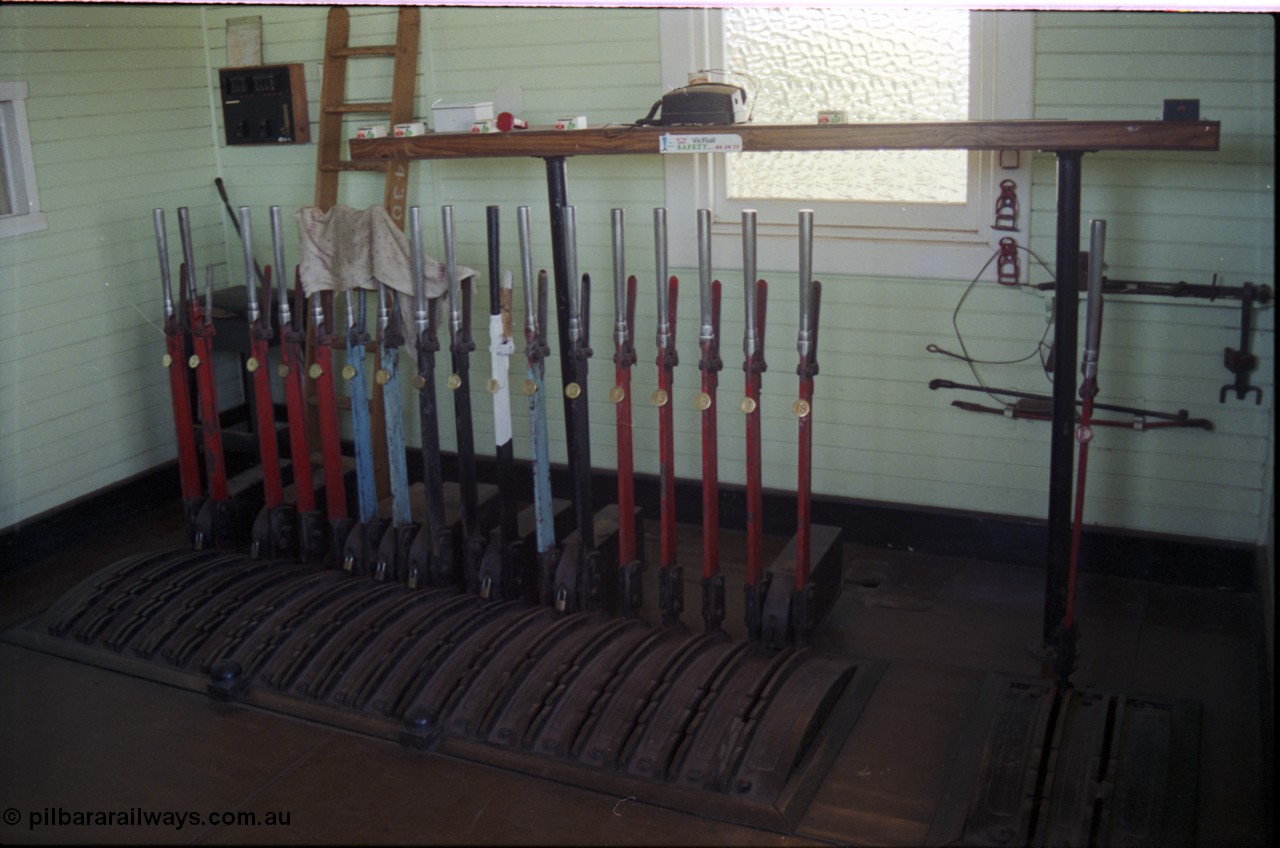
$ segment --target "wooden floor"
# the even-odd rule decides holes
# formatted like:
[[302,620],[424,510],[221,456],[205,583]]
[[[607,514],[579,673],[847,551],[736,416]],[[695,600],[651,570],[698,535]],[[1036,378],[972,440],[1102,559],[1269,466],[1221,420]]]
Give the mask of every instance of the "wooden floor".
[[[843,594],[818,643],[822,650],[887,662],[887,669],[795,834],[783,835],[726,824],[653,806],[640,797],[619,798],[434,755],[269,713],[215,703],[205,696],[52,657],[0,642],[0,843],[343,843],[709,845],[855,844],[916,846],[924,844],[984,678],[990,672],[1035,676],[1045,672],[1028,648],[1039,636],[1044,574],[1036,569],[847,546]],[[1082,658],[1074,683],[1126,694],[1195,699],[1202,706],[1197,845],[1270,845],[1267,778],[1273,752],[1262,750],[1257,596],[1085,576],[1080,589]],[[62,551],[0,582],[0,629],[25,621],[95,569],[128,554],[175,544],[181,537],[179,509],[146,513],[102,538],[70,540]],[[680,555],[688,577],[686,620],[698,628],[699,528],[683,526]],[[143,812],[254,813],[260,824],[142,823]],[[741,568],[729,565],[729,629],[741,632]],[[723,534],[725,563],[741,563],[741,535]],[[124,821],[98,825],[74,823],[84,813],[112,813]],[[656,598],[656,577],[650,568],[645,598]],[[287,824],[263,824],[270,814],[288,818]],[[786,539],[769,539],[770,552],[781,550]]]

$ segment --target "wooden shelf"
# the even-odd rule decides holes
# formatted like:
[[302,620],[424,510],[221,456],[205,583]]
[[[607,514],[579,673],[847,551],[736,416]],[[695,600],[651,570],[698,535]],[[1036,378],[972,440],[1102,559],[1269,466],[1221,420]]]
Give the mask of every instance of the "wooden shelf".
[[406,138],[350,139],[350,158],[357,161],[520,157],[557,157],[590,155],[658,154],[662,135],[737,135],[744,151],[815,151],[891,149],[943,149],[1081,151],[1122,150],[1212,151],[1219,148],[1220,122],[1028,120],[821,125],[741,125],[686,127],[645,127],[617,126],[580,130],[527,129],[503,133],[434,133]]

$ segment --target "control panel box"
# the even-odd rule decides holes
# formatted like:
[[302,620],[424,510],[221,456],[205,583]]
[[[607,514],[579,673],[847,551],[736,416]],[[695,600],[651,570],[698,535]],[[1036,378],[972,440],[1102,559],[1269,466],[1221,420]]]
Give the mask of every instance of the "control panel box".
[[311,140],[303,64],[288,64],[225,68],[218,70],[226,145],[307,143]]

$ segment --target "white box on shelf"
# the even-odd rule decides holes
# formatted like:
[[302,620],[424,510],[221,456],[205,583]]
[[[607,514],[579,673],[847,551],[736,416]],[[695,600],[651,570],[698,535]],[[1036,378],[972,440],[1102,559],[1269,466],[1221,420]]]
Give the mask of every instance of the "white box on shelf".
[[470,132],[474,123],[478,121],[492,120],[494,118],[493,103],[489,102],[461,103],[448,103],[438,102],[432,105],[434,131],[439,132]]

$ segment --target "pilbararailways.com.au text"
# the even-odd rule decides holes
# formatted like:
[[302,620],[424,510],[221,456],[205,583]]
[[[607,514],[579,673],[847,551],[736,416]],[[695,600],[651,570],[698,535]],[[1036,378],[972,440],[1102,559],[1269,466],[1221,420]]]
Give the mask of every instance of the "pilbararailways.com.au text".
[[47,827],[81,826],[86,827],[167,827],[179,832],[185,827],[216,826],[220,825],[246,827],[282,827],[291,825],[291,811],[229,811],[157,810],[138,807],[107,810],[70,809],[62,807],[48,807],[23,811],[10,807],[3,812],[3,823],[13,826],[25,822],[28,830]]

